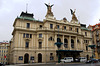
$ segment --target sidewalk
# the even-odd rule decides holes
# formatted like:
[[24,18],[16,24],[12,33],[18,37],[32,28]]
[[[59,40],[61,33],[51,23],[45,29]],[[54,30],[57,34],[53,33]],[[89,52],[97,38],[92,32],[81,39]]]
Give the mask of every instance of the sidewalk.
[[30,65],[40,65],[43,64],[41,65],[48,64],[46,65],[51,64],[57,64],[55,63],[29,63],[27,64],[21,64],[9,65],[4,65],[7,66],[19,66]]
[[48,65],[55,64],[53,65],[64,64],[85,64],[81,62],[74,62],[68,63],[64,63],[60,62],[62,63],[33,63],[25,64],[21,64],[9,65],[4,65],[7,66],[19,66],[32,65]]

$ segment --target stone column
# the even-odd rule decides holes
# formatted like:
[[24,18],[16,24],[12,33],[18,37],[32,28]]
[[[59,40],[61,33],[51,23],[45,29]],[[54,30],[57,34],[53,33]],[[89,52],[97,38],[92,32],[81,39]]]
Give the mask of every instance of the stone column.
[[83,39],[82,37],[80,42],[81,44],[80,48],[81,46],[81,50],[85,49],[83,47],[83,43],[82,39]]
[[76,35],[75,42],[75,50],[78,50],[77,40],[77,36]]
[[[55,34],[55,42],[54,43],[58,42],[57,41],[57,34]],[[58,49],[56,45],[55,46],[56,51]]]
[[64,51],[64,34],[63,36],[62,43],[63,43],[62,47]]
[[68,43],[68,47],[71,51],[71,36],[69,36]]

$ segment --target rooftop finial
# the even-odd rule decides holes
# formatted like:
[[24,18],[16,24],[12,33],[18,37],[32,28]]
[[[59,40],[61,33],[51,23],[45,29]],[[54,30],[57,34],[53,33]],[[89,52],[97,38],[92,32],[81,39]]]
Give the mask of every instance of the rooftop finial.
[[26,12],[27,14],[28,4],[28,3],[26,3]]

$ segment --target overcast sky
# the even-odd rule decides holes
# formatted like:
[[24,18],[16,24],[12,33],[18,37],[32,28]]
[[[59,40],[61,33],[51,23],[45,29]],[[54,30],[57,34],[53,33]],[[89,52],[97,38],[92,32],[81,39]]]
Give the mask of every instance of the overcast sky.
[[93,25],[100,22],[99,20],[100,18],[100,0],[0,0],[0,41],[4,41],[2,40],[8,41],[12,38],[12,34],[11,36],[13,29],[13,24],[16,17],[20,15],[23,10],[25,13],[26,9],[26,5],[28,2],[28,6],[27,10],[29,13],[33,13],[34,14],[34,18],[37,19],[41,20],[45,19],[46,11],[47,13],[47,7],[43,4],[46,3],[54,4],[54,6],[52,8],[53,13],[57,20],[60,20],[64,18],[62,17],[66,17],[69,22],[71,20],[71,16],[70,9],[74,9],[72,10],[76,9],[76,13],[75,13],[77,17],[80,22],[86,24],[88,27],[89,23],[91,25]]

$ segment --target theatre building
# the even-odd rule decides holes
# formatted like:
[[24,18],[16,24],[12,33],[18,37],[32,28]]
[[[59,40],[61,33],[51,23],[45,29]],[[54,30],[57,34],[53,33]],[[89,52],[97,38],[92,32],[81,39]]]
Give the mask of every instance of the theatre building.
[[87,46],[92,44],[92,42],[91,29],[90,31],[87,27],[86,29],[86,25],[80,23],[75,15],[75,11],[71,10],[72,18],[70,22],[65,18],[62,18],[62,20],[57,20],[54,16],[52,11],[51,10],[52,5],[45,4],[47,7],[47,13],[45,17],[46,17],[43,21],[37,20],[34,17],[34,15],[26,12],[22,12],[19,17],[16,18],[13,25],[14,29],[12,33],[13,37],[11,41],[10,47],[10,64],[23,63],[32,63],[34,61],[35,63],[39,63],[56,62],[61,59],[65,57],[73,57],[74,59],[80,57],[87,57],[89,60],[92,55],[92,51],[90,47]]

